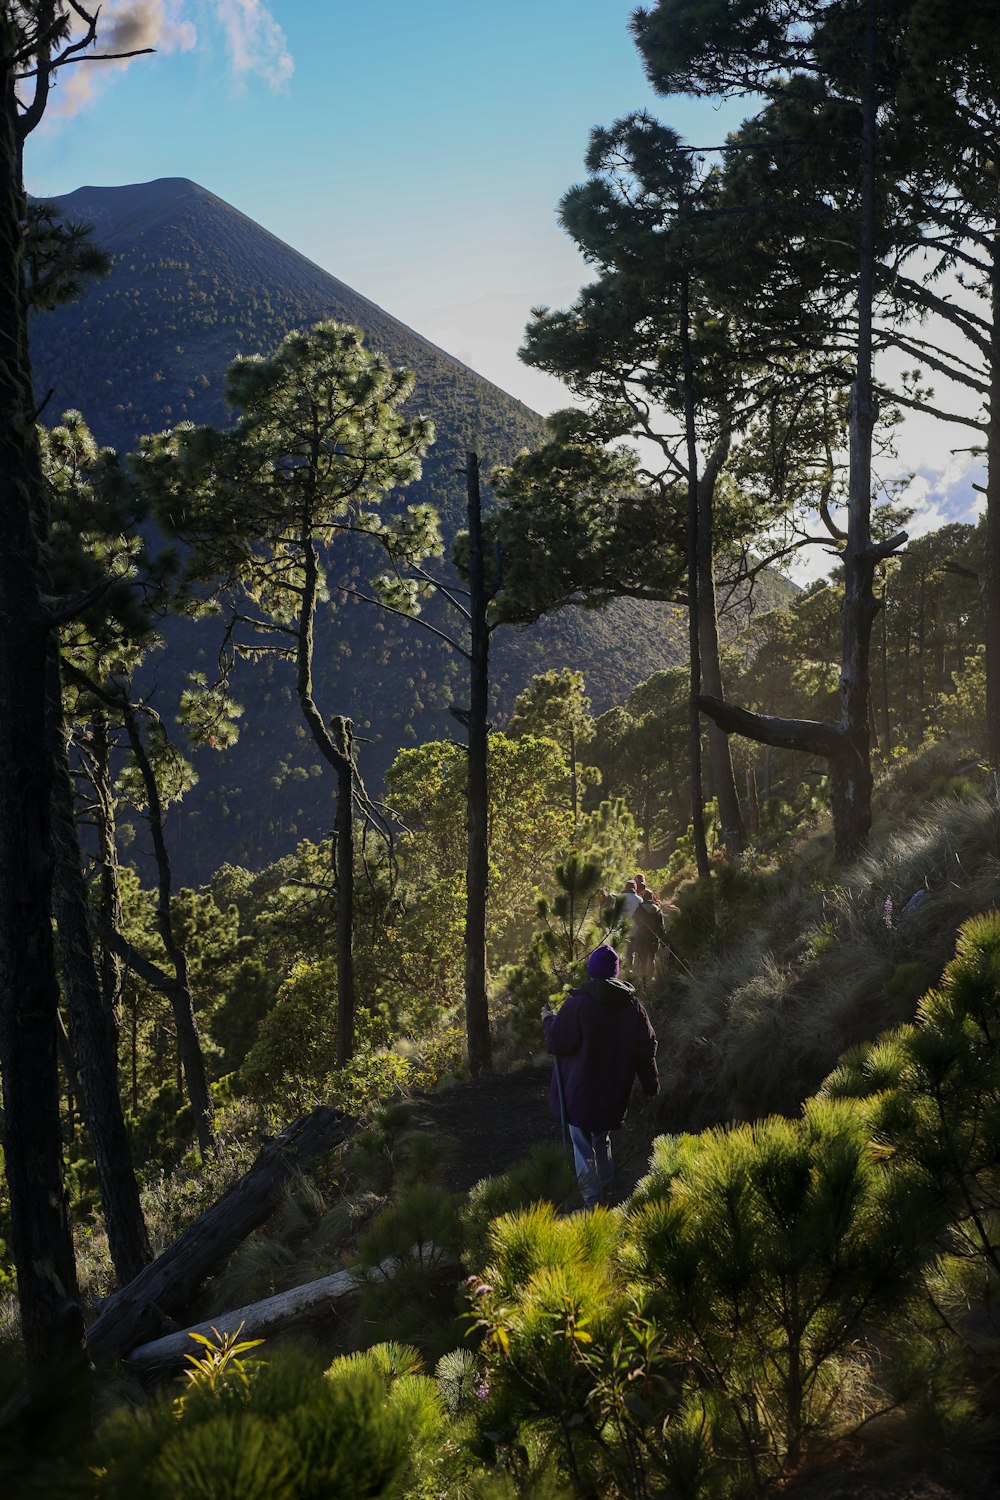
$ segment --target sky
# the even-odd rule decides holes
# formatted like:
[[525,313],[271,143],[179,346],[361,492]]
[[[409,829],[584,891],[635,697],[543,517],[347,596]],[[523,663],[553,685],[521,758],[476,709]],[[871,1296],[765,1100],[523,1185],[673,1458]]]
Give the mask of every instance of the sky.
[[[627,25],[636,0],[420,0],[106,0],[102,10],[102,52],[156,44],[156,54],[124,63],[85,62],[64,71],[43,124],[30,140],[24,165],[28,190],[37,195],[187,176],[231,204],[445,350],[543,414],[569,401],[558,382],[521,364],[516,353],[533,306],[568,306],[591,273],[556,220],[560,196],[584,175],[583,159],[591,128],[646,108],[694,144],[716,146],[746,113],[739,105],[656,97],[647,83]],[[972,515],[977,461],[949,450],[969,446],[969,434],[926,419],[907,422],[899,443],[921,505],[911,531]],[[825,571],[828,563],[818,558],[805,572]]]

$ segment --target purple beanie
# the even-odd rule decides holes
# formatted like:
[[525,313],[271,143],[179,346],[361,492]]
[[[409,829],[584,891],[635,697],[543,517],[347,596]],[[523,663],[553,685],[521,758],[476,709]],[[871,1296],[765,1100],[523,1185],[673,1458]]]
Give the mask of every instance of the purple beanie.
[[619,955],[610,945],[604,944],[592,951],[587,963],[587,969],[588,977],[595,979],[599,978],[608,979],[615,978],[619,975],[620,967]]

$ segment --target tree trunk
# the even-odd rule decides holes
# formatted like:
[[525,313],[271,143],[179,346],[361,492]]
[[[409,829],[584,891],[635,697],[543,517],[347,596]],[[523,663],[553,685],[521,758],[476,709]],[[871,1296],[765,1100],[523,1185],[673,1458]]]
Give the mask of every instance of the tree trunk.
[[337,890],[337,980],[338,990],[337,1065],[342,1068],[354,1055],[356,1003],[353,945],[355,891],[354,886],[354,829],[353,825],[354,787],[353,727],[350,719],[336,716],[331,722],[331,730],[340,755],[337,768],[338,794],[335,833]]
[[692,826],[697,870],[700,877],[708,877],[710,870],[705,829],[701,742],[701,723],[698,702],[701,686],[700,628],[699,613],[699,530],[700,504],[695,423],[694,368],[690,339],[689,277],[684,277],[680,323],[680,338],[683,358],[686,443],[688,474],[688,507],[687,552],[690,680],[689,715],[689,749],[691,768]]
[[[725,697],[721,668],[714,564],[714,494],[717,481],[730,449],[731,437],[727,429],[720,437],[709,456],[699,482],[698,559],[698,614],[701,673],[701,688],[707,695],[721,699]],[[744,851],[746,842],[744,822],[734,775],[729,738],[713,721],[709,721],[708,732],[709,753],[713,786],[717,800],[724,841],[728,857],[735,860]]]
[[319,559],[312,529],[311,512],[307,502],[301,519],[300,538],[303,561],[303,582],[297,633],[297,698],[306,723],[321,754],[335,772],[338,782],[338,806],[336,820],[336,839],[338,882],[337,917],[338,1011],[338,1060],[341,1064],[353,1055],[354,1021],[356,1002],[353,945],[354,894],[354,852],[353,805],[355,774],[351,720],[335,717],[328,728],[314,699],[312,675],[316,607],[319,582]]
[[843,555],[844,581],[839,724],[830,725],[800,720],[781,720],[753,714],[706,696],[701,701],[705,711],[723,728],[775,746],[821,754],[829,760],[836,860],[844,865],[856,857],[863,848],[871,825],[871,783],[869,719],[871,633],[878,606],[874,593],[875,567],[906,541],[905,533],[874,546],[870,535],[871,459],[874,407],[871,373],[876,214],[876,73],[877,51],[876,0],[866,0],[861,181],[861,207],[857,372],[851,395],[847,544]]
[[45,536],[45,500],[36,437],[22,254],[26,205],[20,171],[20,145],[12,63],[9,53],[0,60],[0,606],[0,1062],[3,1083],[5,1167],[11,1205],[10,1234],[24,1341],[31,1369],[39,1370],[82,1346],[74,1254],[63,1177],[56,1030],[59,997],[51,922],[52,855],[50,822],[51,760],[47,752],[45,700],[46,660],[50,627],[41,595],[40,539]]
[[278,1206],[287,1183],[304,1162],[344,1141],[356,1122],[332,1108],[322,1106],[299,1118],[263,1147],[251,1169],[131,1283],[108,1299],[89,1331],[88,1350],[95,1363],[109,1362],[159,1333],[165,1320],[184,1311],[204,1278],[240,1242],[271,1215]]
[[756,765],[752,762],[748,767],[746,772],[747,786],[747,800],[749,812],[749,826],[752,835],[757,835],[760,830],[760,810],[758,794],[756,771]]
[[888,607],[889,591],[889,581],[887,575],[883,583],[881,607],[882,613],[881,663],[881,702],[883,753],[887,762],[891,758],[892,746],[888,661],[888,641],[889,619]]
[[50,745],[54,766],[52,812],[53,843],[56,860],[53,899],[62,974],[70,1012],[73,1047],[82,1086],[81,1100],[93,1150],[110,1252],[120,1284],[126,1284],[152,1259],[120,1099],[114,1031],[101,994],[90,930],[86,888],[82,873],[64,724],[57,640],[53,635],[49,655]]
[[[365,1273],[357,1267],[339,1271],[237,1309],[221,1313],[208,1320],[132,1349],[127,1359],[130,1371],[147,1381],[179,1371],[193,1349],[192,1337],[196,1335],[216,1341],[217,1337],[266,1338],[304,1321],[329,1318],[330,1314],[358,1296],[365,1281],[374,1277],[390,1281],[405,1264],[399,1256],[389,1256]],[[440,1246],[414,1245],[412,1252],[414,1258],[432,1254],[444,1264],[454,1256]]]
[[[122,924],[122,915],[116,837],[115,803],[110,765],[110,750],[107,714],[102,710],[96,710],[92,719],[92,739],[89,746],[88,773],[94,793],[96,808],[95,816],[98,841],[97,861],[100,873],[99,908],[101,925],[120,932]],[[101,987],[104,1005],[113,1026],[117,1029],[124,971],[121,959],[102,942],[100,964]]]
[[871,799],[870,736],[868,724],[871,633],[878,606],[874,593],[874,574],[879,552],[872,545],[870,530],[872,440],[875,412],[872,384],[872,322],[876,236],[876,75],[877,53],[876,0],[866,0],[864,75],[862,106],[861,212],[857,363],[850,404],[847,544],[843,555],[844,581],[842,665],[840,681],[840,723],[846,740],[843,752],[831,761],[831,787],[836,859],[845,864],[862,850],[871,826]]
[[571,808],[574,831],[577,827],[579,818],[579,802],[577,764],[577,739],[575,726],[571,724],[569,732],[570,736],[571,797]]
[[147,1382],[175,1374],[184,1368],[187,1357],[196,1351],[195,1335],[217,1342],[218,1338],[238,1335],[243,1339],[265,1338],[311,1318],[329,1318],[333,1312],[339,1314],[343,1304],[359,1295],[363,1281],[356,1270],[346,1269],[242,1307],[135,1347],[127,1354],[127,1364],[131,1372]]
[[186,955],[175,936],[171,911],[172,875],[163,826],[162,807],[156,778],[145,747],[134,710],[125,697],[123,704],[127,735],[146,793],[148,821],[151,833],[157,870],[157,927],[168,958],[174,969],[176,982],[168,992],[175,1021],[179,1059],[193,1116],[196,1134],[202,1154],[209,1153],[213,1143],[212,1126],[213,1108],[204,1060],[198,1035],[188,976]]
[[983,579],[986,682],[987,758],[995,780],[1000,774],[1000,229],[994,234],[990,277],[992,314],[990,332],[989,393],[989,417],[987,433],[987,472]]
[[470,664],[470,708],[468,722],[467,877],[465,944],[465,987],[468,1057],[472,1077],[492,1071],[492,1055],[487,990],[486,922],[488,894],[488,826],[489,804],[488,734],[489,637],[487,610],[478,455],[467,453],[471,641]]

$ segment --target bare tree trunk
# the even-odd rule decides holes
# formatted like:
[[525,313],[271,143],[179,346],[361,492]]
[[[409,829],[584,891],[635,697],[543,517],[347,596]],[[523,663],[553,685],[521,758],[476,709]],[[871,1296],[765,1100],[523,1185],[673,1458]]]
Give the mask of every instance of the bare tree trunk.
[[892,743],[890,712],[888,665],[888,639],[889,617],[888,609],[889,583],[887,576],[883,582],[882,601],[881,677],[881,707],[883,730],[883,752],[887,760],[891,757]]
[[[92,717],[92,739],[88,748],[88,773],[95,796],[98,845],[97,859],[100,872],[100,889],[99,908],[101,925],[120,932],[122,924],[122,911],[116,838],[115,804],[110,765],[110,749],[107,714],[99,708]],[[123,961],[106,945],[102,944],[100,962],[101,987],[105,1008],[116,1028],[124,973]]]
[[577,827],[579,818],[579,804],[577,762],[577,740],[575,726],[571,724],[570,729],[571,803],[572,816],[574,831]]
[[[727,429],[720,437],[709,456],[699,482],[698,559],[698,613],[702,689],[707,695],[721,699],[725,698],[721,667],[715,580],[714,537],[714,494],[717,481],[730,449],[731,437]],[[738,858],[745,848],[745,829],[733,768],[729,737],[710,719],[708,727],[708,744],[713,786],[717,800],[725,847],[730,859]]]
[[147,804],[147,816],[153,843],[157,874],[157,927],[169,961],[174,969],[176,982],[168,992],[175,1021],[179,1059],[193,1116],[196,1134],[201,1151],[208,1154],[213,1144],[212,1122],[213,1108],[204,1060],[198,1035],[184,949],[176,940],[171,911],[172,877],[169,854],[164,833],[162,807],[155,773],[150,762],[133,707],[123,695],[126,730],[132,752],[144,784]]
[[489,645],[478,455],[470,452],[467,456],[471,638],[470,669],[470,707],[468,720],[467,885],[465,941],[465,983],[467,1038],[470,1071],[475,1078],[493,1069],[487,990],[486,922],[488,895],[489,770],[488,765],[488,697]]
[[114,1031],[101,994],[90,929],[86,888],[82,873],[64,724],[57,640],[53,635],[49,655],[50,746],[53,758],[53,841],[56,859],[53,899],[61,966],[71,1019],[73,1047],[82,1086],[80,1097],[93,1149],[110,1252],[120,1284],[126,1284],[152,1258],[120,1099]]
[[1000,773],[1000,230],[994,232],[990,276],[992,317],[990,327],[989,394],[989,418],[987,434],[987,472],[983,580],[986,677],[987,758],[995,779]]
[[700,877],[708,877],[710,870],[705,828],[699,697],[701,690],[701,664],[699,606],[699,532],[700,504],[695,424],[694,367],[690,343],[689,279],[685,274],[682,292],[680,335],[683,359],[686,442],[688,474],[688,540],[687,552],[690,680],[689,719],[689,749],[691,768],[692,826],[697,870]]
[[10,35],[0,42],[0,206],[0,664],[0,1070],[3,1082],[5,1168],[11,1204],[11,1248],[16,1274],[24,1342],[32,1368],[39,1369],[83,1346],[74,1255],[63,1176],[56,1035],[59,995],[51,923],[52,858],[50,816],[52,770],[47,749],[45,695],[47,650],[51,626],[42,597],[39,540],[45,529],[45,501],[35,429],[36,418],[27,335],[27,303],[23,270],[23,228],[27,210],[21,175],[21,144]]
[[749,812],[749,827],[752,835],[759,833],[760,825],[760,813],[755,765],[751,762],[746,771],[747,787],[747,800]]
[[840,724],[845,738],[842,753],[830,761],[831,785],[836,857],[843,864],[861,851],[870,829],[872,780],[868,720],[871,633],[878,606],[874,593],[874,572],[881,553],[873,546],[870,532],[872,439],[875,415],[872,381],[872,321],[876,240],[876,76],[877,54],[876,0],[865,0],[864,82],[862,98],[861,218],[858,294],[858,334],[856,375],[851,394],[849,425],[849,461],[847,543],[843,555],[844,579],[842,664],[840,683]]
[[341,739],[337,726],[350,726],[350,720],[335,717],[328,728],[313,697],[312,669],[313,665],[315,618],[319,579],[319,558],[312,530],[311,513],[306,504],[301,521],[300,540],[303,556],[303,582],[297,634],[297,694],[302,714],[320,752],[336,774],[338,782],[338,808],[336,820],[336,838],[338,878],[337,925],[338,994],[338,1026],[350,1019],[344,1030],[338,1030],[338,1060],[342,1063],[353,1055],[354,1020],[356,1004],[353,946],[354,894],[353,805],[355,778],[352,729],[345,730],[346,742]]
[[351,719],[336,716],[331,722],[331,729],[340,757],[337,768],[338,794],[335,833],[337,890],[337,970],[338,990],[337,1065],[342,1068],[354,1055],[356,1003],[353,944],[355,893],[354,884],[354,829],[353,824],[354,788],[353,726]]

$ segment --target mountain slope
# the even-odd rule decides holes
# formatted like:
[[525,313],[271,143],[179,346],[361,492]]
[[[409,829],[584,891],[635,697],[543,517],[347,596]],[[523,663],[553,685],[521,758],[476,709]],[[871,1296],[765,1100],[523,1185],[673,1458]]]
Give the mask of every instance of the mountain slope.
[[[222,398],[222,374],[233,356],[271,350],[289,329],[329,318],[360,324],[370,344],[418,376],[411,408],[431,415],[439,432],[420,481],[402,499],[436,504],[448,540],[465,522],[464,460],[467,450],[479,452],[484,471],[540,438],[541,418],[206,190],[182,178],[116,188],[83,187],[56,201],[67,216],[92,223],[96,240],[113,256],[113,273],[76,304],[36,318],[31,335],[37,390],[51,393],[45,416],[52,422],[70,406],[82,410],[100,442],[129,450],[141,435],[187,420],[225,425],[232,418]],[[204,878],[223,859],[255,865],[275,857],[300,837],[320,835],[330,827],[333,789],[321,775],[294,703],[291,667],[282,661],[268,668],[241,669],[234,686],[246,709],[240,744],[224,756],[199,757],[200,784],[184,803],[179,873],[185,881]],[[465,701],[463,663],[426,632],[345,596],[318,635],[316,688],[324,713],[349,713],[368,742],[360,747],[363,774],[376,784],[399,747],[457,732],[447,704]],[[684,614],[663,606],[621,603],[599,612],[568,611],[527,631],[499,631],[494,651],[494,709],[501,723],[531,674],[558,664],[583,670],[596,709],[602,710],[650,673],[683,658]],[[147,675],[164,709],[174,700],[186,670],[212,671],[220,628],[171,622],[166,647],[152,658]],[[351,560],[355,580],[363,577],[363,559]]]

